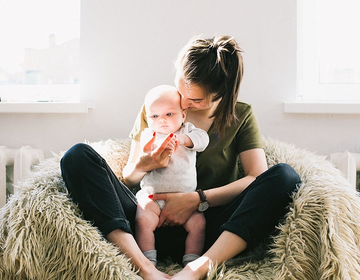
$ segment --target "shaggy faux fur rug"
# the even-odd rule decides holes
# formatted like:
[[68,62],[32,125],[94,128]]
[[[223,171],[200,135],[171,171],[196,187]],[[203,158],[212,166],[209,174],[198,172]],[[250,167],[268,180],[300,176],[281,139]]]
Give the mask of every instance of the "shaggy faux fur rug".
[[[300,175],[302,182],[298,192],[294,194],[290,210],[281,225],[269,252],[265,252],[260,248],[258,252],[238,257],[210,272],[208,279],[302,279],[306,280],[319,279],[360,279],[360,203],[358,195],[335,167],[323,157],[307,151],[298,149],[288,144],[268,139],[265,141],[267,158],[269,167],[281,162],[289,163]],[[80,211],[69,197],[60,174],[59,166],[60,154],[43,161],[32,175],[20,185],[20,191],[11,197],[8,202],[0,211],[0,279],[67,279],[97,279],[141,279],[132,268],[128,259],[119,253],[115,247],[102,238],[97,229],[82,219]],[[91,144],[107,161],[118,177],[122,180],[122,170],[127,160],[130,144],[129,140],[109,140]],[[178,265],[162,263],[159,268],[171,275],[180,269]]]

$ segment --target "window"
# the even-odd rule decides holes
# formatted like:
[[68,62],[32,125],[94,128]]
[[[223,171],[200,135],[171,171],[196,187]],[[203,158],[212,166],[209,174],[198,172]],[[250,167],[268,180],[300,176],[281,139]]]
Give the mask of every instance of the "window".
[[360,1],[356,0],[298,0],[298,86],[297,101],[304,101],[351,102],[360,102],[360,17],[358,16],[360,12]]
[[11,101],[32,102],[46,101],[57,102],[79,101],[79,66],[80,32],[80,0],[0,0],[0,36],[1,40],[0,49],[0,94],[1,102]]

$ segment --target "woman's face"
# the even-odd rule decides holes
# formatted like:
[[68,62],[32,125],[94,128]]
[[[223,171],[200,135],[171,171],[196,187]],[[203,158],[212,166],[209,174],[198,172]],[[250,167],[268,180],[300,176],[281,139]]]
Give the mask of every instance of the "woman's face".
[[206,110],[213,106],[212,105],[211,99],[206,97],[206,93],[204,89],[197,85],[189,85],[185,83],[183,77],[179,74],[178,70],[174,82],[180,95],[181,99],[181,105],[182,109],[186,109],[190,111],[201,110]]

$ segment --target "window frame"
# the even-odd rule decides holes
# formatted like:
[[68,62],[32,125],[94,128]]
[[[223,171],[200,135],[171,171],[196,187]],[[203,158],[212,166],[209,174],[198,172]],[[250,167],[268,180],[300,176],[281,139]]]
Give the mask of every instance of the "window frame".
[[[0,113],[79,113],[87,113],[89,108],[92,108],[87,103],[81,100],[80,87],[79,82],[74,84],[5,84],[0,84]],[[79,0],[79,18],[79,22],[81,17],[81,0]]]
[[355,103],[360,102],[360,84],[321,84],[319,77],[319,52],[317,40],[318,25],[317,20],[318,4],[318,0],[298,0],[297,5],[297,87],[296,102],[304,102]]

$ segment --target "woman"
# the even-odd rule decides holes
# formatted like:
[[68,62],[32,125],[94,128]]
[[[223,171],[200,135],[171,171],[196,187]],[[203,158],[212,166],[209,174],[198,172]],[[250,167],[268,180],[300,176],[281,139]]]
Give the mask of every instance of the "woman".
[[[243,63],[240,49],[233,38],[225,36],[218,36],[211,39],[196,38],[188,43],[180,53],[176,62],[177,71],[175,83],[180,95],[182,108],[187,110],[186,121],[208,132],[211,141],[205,151],[198,155],[197,162],[198,189],[203,190],[198,192],[157,194],[150,196],[153,200],[165,200],[166,204],[160,215],[158,227],[159,232],[163,237],[161,243],[157,244],[158,255],[169,247],[168,239],[171,243],[183,235],[176,226],[184,224],[194,211],[202,211],[206,218],[206,229],[205,252],[200,258],[190,263],[171,279],[201,279],[205,277],[210,267],[216,263],[221,263],[254,246],[269,235],[274,230],[280,219],[286,212],[286,208],[290,201],[290,196],[300,181],[299,177],[291,167],[285,164],[277,165],[268,170],[259,128],[251,107],[245,103],[237,102],[240,83],[243,75]],[[137,245],[132,234],[136,209],[136,200],[126,187],[119,183],[103,159],[86,145],[78,144],[68,151],[62,160],[62,173],[67,186],[74,200],[78,202],[85,218],[94,222],[107,239],[119,247],[121,251],[131,258],[135,267],[140,269],[139,274],[145,279],[169,279],[169,276],[158,271],[143,255]],[[129,161],[124,171],[126,185],[130,187],[137,185],[148,171],[167,166],[172,150],[166,148],[171,139],[170,135],[155,151],[151,149],[154,138],[141,150],[139,140],[141,131],[147,127],[143,110],[137,119],[131,134],[132,144]],[[239,156],[243,167],[245,176],[239,180],[237,163]]]

